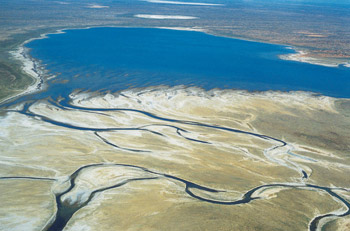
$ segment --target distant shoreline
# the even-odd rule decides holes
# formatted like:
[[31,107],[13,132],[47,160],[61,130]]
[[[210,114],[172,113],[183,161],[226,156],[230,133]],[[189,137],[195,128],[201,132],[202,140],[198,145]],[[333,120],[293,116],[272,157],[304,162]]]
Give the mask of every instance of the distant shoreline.
[[296,48],[290,48],[297,52],[295,53],[284,55],[279,55],[279,58],[283,60],[297,61],[298,62],[306,63],[323,66],[329,67],[333,67],[338,68],[336,67],[343,66],[349,68],[350,68],[350,58],[348,62],[344,61],[336,61],[334,58],[333,60],[327,59],[317,58],[309,56],[309,53],[303,50]]
[[[172,30],[193,31],[203,33],[214,36],[240,40],[261,43],[272,44],[274,43],[263,42],[240,38],[222,36],[211,33],[207,30],[203,28],[197,27],[131,27],[109,26],[89,26],[91,27],[72,28],[68,28],[58,29],[54,32],[50,32],[42,34],[38,37],[31,38],[26,40],[14,50],[9,52],[14,59],[18,60],[21,64],[23,72],[29,76],[34,79],[34,83],[28,86],[26,89],[19,93],[8,97],[0,101],[0,104],[10,101],[21,96],[29,94],[43,90],[45,86],[45,80],[49,79],[50,76],[45,72],[45,68],[39,62],[29,55],[29,49],[25,47],[25,45],[35,40],[45,39],[48,38],[48,35],[59,34],[65,33],[66,30],[84,30],[94,28],[146,28],[161,29]],[[282,60],[287,60],[300,62],[323,66],[336,68],[342,65],[345,67],[350,68],[350,62],[332,62],[328,59],[319,59],[307,56],[309,53],[298,48],[297,48],[282,44],[273,44],[288,47],[296,52],[291,54],[284,54],[278,55],[278,58]]]

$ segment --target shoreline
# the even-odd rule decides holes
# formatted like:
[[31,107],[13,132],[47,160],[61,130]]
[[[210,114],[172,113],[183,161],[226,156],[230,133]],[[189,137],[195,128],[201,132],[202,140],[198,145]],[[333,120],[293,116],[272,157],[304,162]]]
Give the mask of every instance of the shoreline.
[[124,98],[130,98],[127,96],[136,95],[138,97],[142,95],[155,95],[159,98],[166,97],[168,100],[178,96],[197,97],[203,98],[203,100],[210,100],[216,98],[220,99],[221,104],[225,99],[227,103],[233,98],[240,99],[246,98],[245,99],[275,100],[286,105],[299,105],[303,104],[312,107],[316,106],[316,105],[324,110],[337,111],[334,105],[336,100],[342,100],[348,98],[339,98],[323,95],[308,91],[288,91],[288,92],[268,90],[269,91],[252,91],[237,89],[224,89],[216,88],[207,90],[197,86],[176,85],[176,86],[158,85],[157,86],[153,86],[125,89],[113,92],[85,91],[77,90],[71,93],[68,97],[72,104],[82,101],[92,99],[104,98],[108,101],[119,97]]
[[[56,77],[54,76],[50,76],[44,66],[37,60],[30,56],[29,49],[25,47],[25,45],[35,40],[46,39],[48,35],[63,34],[68,30],[83,30],[95,28],[147,28],[173,30],[186,31],[190,31],[208,34],[208,35],[253,42],[272,44],[274,43],[257,41],[246,39],[232,37],[220,36],[204,28],[198,27],[152,27],[108,26],[90,26],[86,27],[68,28],[57,29],[56,31],[42,34],[38,37],[27,39],[14,50],[8,52],[12,58],[20,62],[21,64],[22,71],[32,78],[34,82],[21,92],[8,97],[0,101],[0,105],[17,98],[29,94],[43,90],[45,87],[45,80],[46,80]],[[293,61],[315,65],[326,66],[326,67],[337,68],[341,66],[348,68],[350,68],[350,62],[330,62],[330,60],[313,58],[307,56],[309,53],[298,48],[282,44],[273,44],[275,45],[285,46],[286,48],[291,49],[297,53],[277,55],[277,57],[282,60]],[[252,91],[237,89],[221,89],[224,90],[229,90],[248,93],[250,94],[275,92],[279,94],[284,93],[288,94],[291,93],[304,93],[310,96],[316,96],[320,94],[316,92],[300,91],[289,91],[285,92],[276,90],[260,91]],[[180,85],[184,88],[187,86]],[[344,98],[336,98],[340,100]],[[156,89],[158,86],[154,86]],[[129,90],[128,88],[123,90]]]
[[288,47],[288,48],[293,50],[296,52],[291,54],[279,55],[278,57],[282,60],[293,61],[310,64],[323,66],[327,67],[331,67],[335,68],[343,66],[343,67],[350,68],[350,59],[347,61],[336,61],[336,59],[319,58],[311,57],[309,52],[306,51],[295,47]]
[[44,71],[42,67],[39,63],[39,61],[35,60],[31,57],[28,54],[28,49],[24,47],[24,46],[26,42],[22,43],[17,49],[9,52],[11,56],[11,58],[16,60],[20,62],[21,68],[21,69],[25,74],[33,79],[33,83],[31,84],[25,89],[19,93],[8,97],[0,101],[0,104],[6,103],[6,102],[21,96],[39,91],[43,89],[44,85]]
[[45,80],[47,80],[56,77],[52,75],[49,75],[47,71],[43,65],[37,60],[30,56],[29,49],[25,47],[25,45],[35,40],[46,39],[48,35],[53,34],[60,34],[65,33],[62,28],[53,33],[46,33],[42,34],[38,37],[31,38],[26,40],[13,50],[8,52],[11,58],[20,62],[21,68],[24,73],[33,79],[34,82],[25,89],[19,93],[8,97],[0,101],[0,104],[2,104],[12,100],[18,97],[40,91],[45,89]]

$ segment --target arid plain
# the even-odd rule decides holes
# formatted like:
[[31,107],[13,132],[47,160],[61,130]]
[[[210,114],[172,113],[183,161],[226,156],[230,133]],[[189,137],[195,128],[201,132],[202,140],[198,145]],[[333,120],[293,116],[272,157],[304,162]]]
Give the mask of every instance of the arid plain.
[[33,97],[16,104],[4,100],[29,91],[44,92],[49,77],[42,66],[23,66],[22,60],[14,58],[13,53],[30,39],[65,28],[108,27],[144,27],[199,31],[216,35],[292,46],[298,52],[280,58],[341,68],[349,68],[350,15],[348,5],[341,1],[336,4],[286,1],[278,4],[274,1],[217,1],[209,3],[148,0],[150,1],[127,0],[115,1],[104,0],[97,4],[89,0],[74,1],[2,0],[0,10],[0,197],[0,230],[304,230],[350,230],[350,100],[324,96],[307,92],[282,92],[278,91],[256,92],[216,89],[208,91],[200,88],[184,86],[171,87],[157,86],[124,90],[112,93],[77,90],[65,98],[49,97],[37,100]]
[[[1,210],[7,214],[1,217],[1,225],[7,229],[19,229],[23,225],[31,225],[34,230],[46,229],[51,230],[62,225],[67,230],[157,230],[166,228],[172,230],[231,230],[243,227],[247,230],[315,230],[323,227],[327,230],[346,230],[349,226],[349,218],[344,217],[349,211],[349,177],[350,172],[349,145],[349,101],[299,92],[285,93],[274,92],[256,93],[228,90],[205,91],[199,88],[167,87],[127,90],[114,94],[104,94],[85,92],[71,93],[71,102],[44,100],[10,107],[3,113],[1,121],[1,175],[2,201],[6,201]],[[321,126],[331,120],[332,126]]]

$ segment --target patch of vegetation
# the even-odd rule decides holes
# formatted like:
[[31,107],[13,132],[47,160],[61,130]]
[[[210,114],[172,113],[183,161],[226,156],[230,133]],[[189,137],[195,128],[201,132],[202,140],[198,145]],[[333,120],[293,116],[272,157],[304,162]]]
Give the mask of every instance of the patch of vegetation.
[[5,98],[16,93],[16,92],[20,91],[24,89],[33,82],[33,79],[32,79],[21,72],[21,70],[16,66],[15,65],[11,66],[8,64],[4,63],[0,63],[0,100]]
[[23,72],[20,61],[16,60],[12,58],[9,52],[13,50],[25,41],[30,38],[37,37],[41,34],[57,30],[54,28],[46,28],[44,29],[36,30],[29,32],[16,34],[11,36],[11,38],[0,42],[0,102],[13,95],[17,94],[26,89],[26,88],[35,81],[30,76]]

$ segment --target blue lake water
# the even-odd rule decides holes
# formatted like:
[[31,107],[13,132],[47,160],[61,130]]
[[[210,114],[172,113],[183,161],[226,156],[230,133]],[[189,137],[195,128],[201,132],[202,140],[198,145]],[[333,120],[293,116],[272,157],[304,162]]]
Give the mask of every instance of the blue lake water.
[[31,49],[30,56],[40,60],[50,72],[59,76],[50,81],[47,91],[36,94],[35,98],[66,96],[75,89],[90,90],[105,90],[116,91],[132,87],[141,87],[159,85],[180,85],[197,86],[207,89],[217,88],[244,89],[254,91],[277,90],[285,91],[296,90],[310,91],[336,97],[350,97],[350,69],[345,67],[333,68],[291,61],[280,60],[277,55],[289,53],[293,51],[284,46],[219,37],[197,32],[142,28],[94,28],[90,29],[68,30],[63,34],[51,34],[48,39],[35,40],[25,45]]

